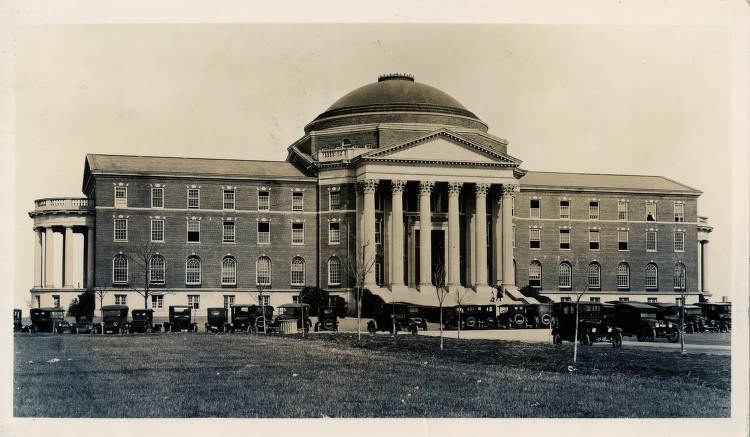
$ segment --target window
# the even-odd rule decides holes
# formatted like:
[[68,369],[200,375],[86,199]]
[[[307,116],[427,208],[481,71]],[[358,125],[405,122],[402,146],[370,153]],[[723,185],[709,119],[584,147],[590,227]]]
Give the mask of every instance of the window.
[[193,309],[199,309],[200,305],[200,296],[198,295],[188,295],[188,306],[189,306]]
[[270,244],[270,222],[259,222],[257,225],[257,244]]
[[116,294],[115,297],[115,305],[127,305],[127,295],[121,294]]
[[623,200],[619,200],[618,203],[618,220],[623,221],[627,221],[628,219],[628,204],[627,202]]
[[564,289],[571,288],[572,270],[571,265],[565,262],[559,265],[558,275],[559,277],[559,288]]
[[674,251],[677,252],[683,252],[684,250],[684,239],[685,235],[684,231],[675,231],[674,234]]
[[114,219],[114,241],[127,241],[128,236],[127,233],[127,219]]
[[235,221],[223,221],[223,243],[235,243]]
[[657,249],[657,235],[656,231],[647,231],[646,240],[646,250],[650,252],[655,252]]
[[658,299],[655,297],[648,297],[647,299],[647,303],[657,303]]
[[231,305],[233,305],[235,301],[235,295],[224,295],[223,298],[223,306],[229,313]]
[[296,296],[292,296],[292,303],[299,303],[299,295],[294,295]]
[[41,297],[38,295],[37,295],[33,297],[35,297],[35,306],[36,308],[40,308],[41,306]]
[[156,242],[164,242],[164,220],[159,219],[157,220],[151,220],[151,241]]
[[541,278],[542,268],[541,264],[537,261],[532,261],[529,266],[529,286],[537,288],[541,288],[542,283]]
[[187,242],[200,242],[200,220],[188,220],[187,225]]
[[[514,223],[512,226],[512,247],[515,248],[516,248],[516,227]],[[488,231],[488,239],[491,235]]]
[[560,300],[560,302],[571,302],[571,298],[569,297],[561,297]]
[[629,265],[625,263],[620,263],[617,268],[616,283],[617,281],[617,288],[621,290],[625,289],[625,290],[629,289],[630,277],[630,272]]
[[113,259],[113,283],[127,283],[128,279],[128,261],[126,256],[121,254],[117,254]]
[[682,306],[684,305],[683,300],[683,298],[677,297],[679,298],[675,298],[675,303],[678,305]]
[[341,281],[341,266],[340,262],[338,258],[334,256],[328,260],[328,286],[336,286],[340,285]]
[[530,199],[530,218],[540,218],[540,200],[538,199]]
[[376,220],[375,223],[375,244],[380,245],[382,245],[383,242],[382,237],[382,227],[383,223],[382,220]]
[[192,209],[196,209],[200,207],[200,189],[196,188],[189,188],[187,191],[187,208]]
[[679,202],[675,202],[674,205],[674,221],[677,222],[684,222],[684,203]]
[[201,263],[198,258],[193,256],[188,258],[186,262],[186,284],[191,285],[197,285],[201,283]]
[[589,204],[589,219],[592,220],[599,220],[599,201],[590,201]]
[[259,191],[258,194],[258,210],[261,211],[266,211],[270,210],[270,192],[268,191]]
[[600,248],[599,234],[599,230],[597,229],[590,229],[589,232],[589,242],[590,250],[599,250]]
[[233,210],[235,207],[235,191],[232,189],[228,190],[224,190],[223,193],[223,209],[228,210]]
[[236,285],[236,260],[231,257],[226,257],[222,260],[221,275],[221,285]]
[[155,255],[150,258],[149,280],[151,284],[165,284],[165,261],[162,255]]
[[596,290],[600,289],[600,284],[601,270],[599,264],[593,263],[588,266],[587,272],[588,280],[588,289],[592,290]]
[[511,215],[514,216],[515,216],[515,196],[511,196]]
[[114,204],[115,208],[127,208],[127,187],[121,186],[116,186],[114,195],[115,199]]
[[162,309],[164,304],[164,296],[162,295],[151,295],[151,299],[152,309]]
[[292,244],[299,245],[304,244],[304,223],[291,223],[292,231]]
[[304,193],[302,192],[293,192],[292,195],[292,211],[303,211],[304,207]]
[[570,249],[570,229],[560,229],[559,233],[559,237],[560,249]]
[[589,301],[593,303],[597,303],[601,302],[601,298],[599,297],[590,297]]
[[561,200],[560,203],[560,219],[570,219],[570,201],[568,200]]
[[156,188],[152,187],[151,192],[151,204],[152,208],[164,208],[164,192],[163,188]]
[[263,296],[259,296],[258,303],[260,305],[269,306],[270,304],[270,296],[266,295],[261,295]]
[[332,210],[336,210],[340,209],[340,192],[338,191],[333,191],[329,192],[329,209]]
[[674,289],[677,291],[681,291],[686,289],[686,270],[685,266],[681,263],[676,263],[674,271]]
[[530,246],[529,247],[533,249],[539,249],[540,247],[540,240],[541,230],[537,228],[534,228],[529,230],[529,242]]
[[329,225],[329,244],[339,244],[340,242],[340,223],[336,222],[330,222]]
[[617,231],[618,239],[618,250],[623,251],[627,251],[628,249],[628,240],[629,234],[628,230],[619,230]]
[[304,286],[305,278],[305,263],[303,258],[297,256],[292,259],[291,266],[291,286]]
[[61,306],[60,301],[60,296],[58,295],[52,295],[53,303],[53,307],[58,308],[62,307]]
[[383,286],[384,280],[383,258],[379,256],[377,258],[376,256],[375,269],[375,280],[377,285],[379,286]]
[[649,221],[656,221],[656,208],[657,206],[655,202],[647,202],[646,205],[646,220]]
[[256,284],[260,285],[271,286],[271,259],[265,256],[261,256],[256,263]]
[[645,272],[645,281],[647,289],[658,289],[658,269],[656,265],[650,262],[646,267]]
[[629,300],[629,298],[627,297],[619,297],[618,301],[619,300],[621,302],[628,302]]

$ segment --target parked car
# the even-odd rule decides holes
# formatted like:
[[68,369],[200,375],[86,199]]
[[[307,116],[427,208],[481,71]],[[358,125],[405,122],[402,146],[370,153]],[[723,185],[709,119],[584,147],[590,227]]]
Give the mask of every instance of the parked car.
[[731,303],[725,302],[703,302],[697,304],[701,307],[703,315],[707,321],[707,328],[713,330],[717,330],[721,332],[727,332],[731,330]]
[[664,338],[673,343],[679,341],[680,336],[678,324],[658,319],[658,310],[653,305],[636,302],[623,302],[615,304],[616,325],[623,329],[623,335],[627,336],[631,336],[635,335],[639,341],[654,341],[655,338]]
[[700,306],[696,305],[685,305],[685,331],[689,333],[704,332],[706,331],[708,324],[707,319],[703,316],[703,312]]
[[263,306],[259,305],[231,305],[231,321],[226,328],[232,332],[239,331],[244,331],[249,332],[254,329],[259,330],[263,329],[263,323],[271,324],[273,315],[274,307],[267,305]]
[[448,329],[458,328],[459,321],[460,319],[461,329],[478,329],[480,325],[479,322],[482,315],[480,312],[478,305],[457,305],[447,310],[447,317],[444,321],[445,328]]
[[387,331],[393,333],[394,319],[395,321],[395,331],[407,330],[416,336],[419,328],[427,330],[427,322],[421,313],[421,308],[417,305],[400,302],[397,303],[382,303],[376,307],[373,316],[373,320],[369,321],[367,327],[369,332],[373,334],[377,331]]
[[335,307],[329,306],[325,306],[323,307],[319,307],[318,312],[318,320],[315,325],[315,331],[323,330],[334,331],[338,331],[338,324],[336,311]]
[[227,312],[226,308],[207,308],[207,321],[205,325],[206,332],[224,332],[227,328],[228,321],[227,316]]
[[[602,303],[578,303],[578,340],[585,345],[592,345],[595,341],[605,340],[610,342],[613,347],[622,347],[622,329],[609,323],[608,319],[603,316],[603,307]],[[574,342],[576,335],[576,302],[557,302],[552,305],[552,315],[551,319],[553,340],[554,344],[560,344],[564,341]]]
[[14,309],[13,312],[13,323],[14,332],[20,331],[23,329],[22,320],[22,310],[18,309]]
[[64,319],[64,309],[57,307],[49,307],[47,308],[32,308],[30,311],[31,326],[30,331],[34,333],[37,332],[47,332],[51,333],[55,332],[59,332],[63,325]]
[[552,303],[540,303],[538,304],[527,304],[525,308],[526,312],[525,313],[528,325],[534,328],[549,328],[551,321]]
[[479,305],[478,308],[479,312],[478,313],[479,323],[480,329],[493,329],[497,326],[496,319],[497,314],[496,310],[496,306],[493,304],[488,304],[484,305]]
[[524,304],[505,304],[497,307],[498,314],[497,317],[497,327],[501,326],[508,329],[515,328],[525,328],[527,325],[526,309]]
[[109,305],[101,307],[102,313],[101,333],[105,334],[110,333],[120,334],[127,333],[128,313],[129,308],[125,305]]
[[132,333],[136,332],[141,333],[149,333],[155,330],[153,322],[153,315],[154,311],[151,309],[133,309],[131,315],[132,313],[132,320],[129,326],[129,332]]
[[169,306],[169,322],[165,324],[165,331],[174,332],[180,332],[184,331],[193,332],[197,332],[197,323],[192,322],[192,306],[184,305]]
[[284,320],[297,320],[297,328],[300,329],[303,327],[302,323],[304,323],[304,328],[307,332],[312,326],[310,318],[310,305],[305,303],[288,303],[286,304],[280,305],[278,309],[279,313],[274,322],[274,325],[279,326],[280,322]]
[[90,334],[94,332],[93,315],[76,315],[76,321],[74,325],[74,332],[81,333]]

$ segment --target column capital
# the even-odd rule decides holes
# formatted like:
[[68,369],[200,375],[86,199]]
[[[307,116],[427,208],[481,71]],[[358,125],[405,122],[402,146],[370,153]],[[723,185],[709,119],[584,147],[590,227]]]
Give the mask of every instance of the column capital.
[[519,185],[517,184],[503,184],[502,187],[502,195],[505,196],[509,196],[513,194],[514,193],[519,191]]
[[490,183],[479,183],[479,182],[475,184],[475,192],[477,196],[486,196],[487,193],[490,187]]
[[462,188],[463,184],[462,182],[449,182],[448,185],[448,190],[449,196],[458,196]]
[[392,193],[398,193],[403,192],[404,188],[405,188],[406,182],[405,180],[391,180],[391,189]]
[[365,179],[358,182],[357,185],[359,190],[366,193],[374,193],[380,180],[374,179]]
[[434,182],[430,181],[420,181],[419,187],[420,193],[424,194],[428,194],[431,193],[434,187]]

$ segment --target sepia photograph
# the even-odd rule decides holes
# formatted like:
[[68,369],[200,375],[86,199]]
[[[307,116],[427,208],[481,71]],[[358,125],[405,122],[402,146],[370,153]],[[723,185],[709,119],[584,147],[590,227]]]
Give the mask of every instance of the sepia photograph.
[[[481,7],[441,18],[420,19],[413,8],[396,20],[380,16],[301,15],[296,19],[242,8],[230,19],[190,17],[166,20],[170,13],[120,20],[26,9],[8,31],[4,115],[5,190],[12,203],[5,228],[7,268],[6,313],[13,309],[13,331],[3,339],[10,359],[5,374],[2,428],[10,435],[36,435],[43,429],[62,435],[105,435],[146,426],[152,433],[305,435],[391,432],[430,435],[490,435],[505,429],[519,434],[558,432],[618,435],[630,427],[640,433],[746,435],[748,423],[748,27],[748,3],[704,1],[693,6],[644,7],[655,15],[636,15],[632,3],[615,12],[560,20],[549,10],[528,21],[514,2],[506,20],[496,5],[484,20]],[[99,419],[162,419],[108,422]]]

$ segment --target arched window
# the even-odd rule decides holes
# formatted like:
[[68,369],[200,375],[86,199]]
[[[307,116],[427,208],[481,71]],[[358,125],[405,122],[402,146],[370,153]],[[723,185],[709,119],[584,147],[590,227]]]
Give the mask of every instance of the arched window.
[[233,257],[227,256],[222,260],[221,277],[221,285],[236,285],[236,261]]
[[570,289],[572,285],[572,269],[570,263],[564,262],[559,265],[558,275],[559,277],[559,288]]
[[165,261],[163,256],[159,255],[155,255],[150,258],[149,279],[150,283],[155,284],[165,284]]
[[676,263],[674,271],[674,290],[686,290],[686,269],[683,263]]
[[186,261],[186,284],[192,285],[196,285],[201,283],[201,262],[199,258],[195,256],[190,256]]
[[600,289],[601,270],[599,264],[591,263],[588,267],[587,271],[588,281],[588,288],[591,290],[596,290]]
[[658,289],[658,269],[657,265],[653,263],[649,263],[646,267],[645,272],[645,280],[646,288],[650,290],[654,290]]
[[260,285],[271,286],[271,259],[265,256],[258,257],[256,264],[256,284]]
[[341,284],[341,265],[339,259],[334,256],[328,259],[328,286],[337,286]]
[[126,256],[122,254],[117,254],[113,259],[113,283],[128,283],[128,261]]
[[305,260],[301,257],[297,256],[292,259],[291,264],[291,286],[304,286],[305,278]]
[[529,286],[537,288],[541,288],[542,282],[541,280],[542,276],[542,268],[541,264],[537,261],[532,261],[529,265]]
[[625,290],[629,289],[630,283],[630,272],[629,265],[623,262],[618,265],[617,270],[617,274],[616,278],[617,284],[617,288],[621,290]]

